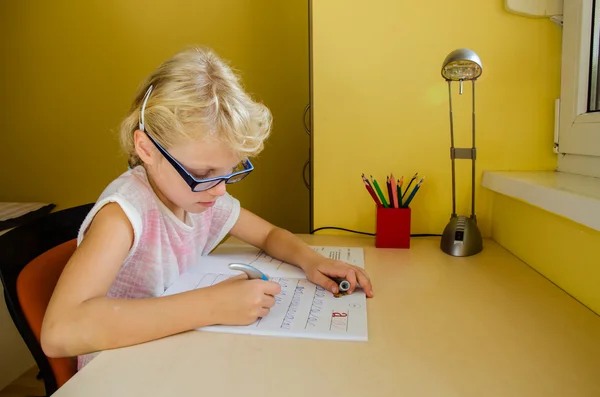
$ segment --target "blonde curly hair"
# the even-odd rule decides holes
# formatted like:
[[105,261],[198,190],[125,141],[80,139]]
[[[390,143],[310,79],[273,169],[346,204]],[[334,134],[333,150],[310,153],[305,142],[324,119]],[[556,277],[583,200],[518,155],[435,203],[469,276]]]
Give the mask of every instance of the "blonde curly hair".
[[194,47],[178,53],[160,65],[139,87],[128,116],[122,121],[120,129],[120,140],[123,150],[127,153],[130,167],[134,167],[142,163],[135,150],[134,133],[138,128],[142,102],[149,85],[153,86],[152,92],[147,102],[144,114],[145,130],[167,149],[175,145],[189,140],[208,137],[224,143],[242,158],[255,156],[263,150],[265,141],[271,132],[272,117],[268,108],[262,104],[254,101],[242,88],[239,76],[221,59],[212,50],[200,47]]

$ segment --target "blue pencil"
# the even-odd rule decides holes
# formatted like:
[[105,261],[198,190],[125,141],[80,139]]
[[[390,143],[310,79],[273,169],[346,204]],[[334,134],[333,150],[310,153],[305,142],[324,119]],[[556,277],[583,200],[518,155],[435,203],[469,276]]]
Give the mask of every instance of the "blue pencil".
[[417,178],[418,172],[414,174],[414,175],[409,182],[406,188],[404,194],[403,192],[402,199],[407,194],[410,187],[415,179]]
[[404,205],[405,208],[408,208],[410,203],[416,194],[425,178],[424,176],[415,187],[405,202]]

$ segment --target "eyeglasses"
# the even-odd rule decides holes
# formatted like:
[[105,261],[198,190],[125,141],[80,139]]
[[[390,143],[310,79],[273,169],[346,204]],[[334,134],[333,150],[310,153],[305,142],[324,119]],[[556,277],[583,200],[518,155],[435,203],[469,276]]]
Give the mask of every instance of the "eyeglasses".
[[144,98],[139,121],[139,129],[144,132],[159,151],[164,156],[180,175],[190,187],[193,192],[200,192],[208,190],[216,186],[222,182],[229,184],[237,183],[247,176],[247,175],[255,169],[249,159],[246,159],[236,166],[231,174],[203,179],[197,179],[188,171],[173,157],[145,130],[144,119],[144,114],[147,101],[154,86],[151,85],[148,89]]

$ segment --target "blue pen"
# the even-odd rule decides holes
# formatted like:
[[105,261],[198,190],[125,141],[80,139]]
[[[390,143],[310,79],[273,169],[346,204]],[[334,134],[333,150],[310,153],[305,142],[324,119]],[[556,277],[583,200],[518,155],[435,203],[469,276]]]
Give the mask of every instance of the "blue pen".
[[246,273],[249,279],[260,279],[268,281],[270,279],[266,275],[256,268],[250,265],[239,263],[229,263],[229,268],[233,270],[238,270]]

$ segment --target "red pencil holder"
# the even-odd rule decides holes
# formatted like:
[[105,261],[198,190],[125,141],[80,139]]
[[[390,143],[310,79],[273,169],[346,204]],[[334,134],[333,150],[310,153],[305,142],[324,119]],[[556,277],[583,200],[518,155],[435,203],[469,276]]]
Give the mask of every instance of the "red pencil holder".
[[375,244],[377,248],[410,248],[411,212],[411,208],[393,208],[377,207],[376,233]]

